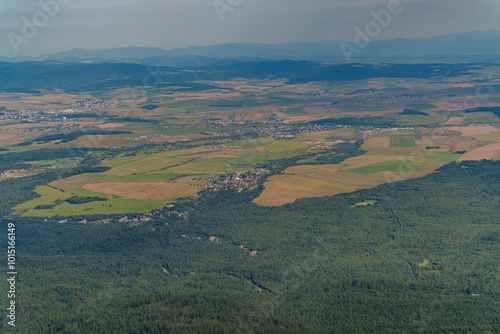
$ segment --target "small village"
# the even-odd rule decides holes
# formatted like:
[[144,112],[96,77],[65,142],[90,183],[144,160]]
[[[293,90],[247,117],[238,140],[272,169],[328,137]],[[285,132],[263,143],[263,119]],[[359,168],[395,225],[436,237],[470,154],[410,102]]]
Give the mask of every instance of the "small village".
[[215,191],[224,190],[234,190],[241,191],[246,188],[252,190],[265,176],[269,171],[264,169],[260,169],[255,172],[242,172],[226,173],[222,175],[209,178],[210,183],[207,187],[211,192]]

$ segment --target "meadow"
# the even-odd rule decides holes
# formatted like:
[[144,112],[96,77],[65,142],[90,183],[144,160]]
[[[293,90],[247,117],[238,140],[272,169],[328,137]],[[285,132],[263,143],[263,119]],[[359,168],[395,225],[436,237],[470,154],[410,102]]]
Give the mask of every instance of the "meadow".
[[[38,186],[35,191],[42,196],[19,205],[14,208],[18,213],[25,217],[41,217],[64,216],[106,215],[113,214],[120,214],[148,212],[154,209],[160,208],[164,205],[163,201],[117,198],[108,194],[85,190],[80,187],[76,188],[56,189],[46,186]],[[81,204],[71,204],[63,201],[72,196],[86,197],[87,196],[97,196],[108,199],[105,201],[100,201]],[[55,205],[59,200],[62,204],[57,205],[52,209],[39,210],[34,208],[41,205]]]
[[390,137],[388,136],[378,136],[376,137],[371,137],[364,141],[363,145],[363,149],[372,149],[387,148],[391,147],[390,144]]
[[414,134],[404,134],[400,135],[394,135],[390,137],[390,147],[393,148],[411,147],[415,147],[416,145],[415,138]]
[[282,175],[271,176],[265,183],[263,193],[253,201],[262,206],[278,206],[291,203],[301,198],[324,196],[329,196],[373,187],[380,184],[424,176],[434,171],[443,165],[457,160],[460,156],[449,152],[421,152],[417,153],[410,151],[371,151],[360,156],[348,159],[339,164],[333,165],[306,165],[287,168]]

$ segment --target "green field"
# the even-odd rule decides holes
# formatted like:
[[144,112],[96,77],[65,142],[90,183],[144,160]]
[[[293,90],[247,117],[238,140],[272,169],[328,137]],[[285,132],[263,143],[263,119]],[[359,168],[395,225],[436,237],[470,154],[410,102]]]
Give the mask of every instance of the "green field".
[[402,115],[398,113],[389,113],[382,116],[382,117],[397,121],[399,124],[403,124],[409,126],[416,126],[425,124],[426,125],[431,125],[439,122],[443,120],[443,118],[438,116],[432,115],[427,116],[423,115]]
[[[114,193],[114,183],[132,183],[127,185],[131,190],[135,188],[133,183],[150,183],[156,189],[163,183],[167,187],[180,182],[172,182],[178,178],[193,176],[198,180],[186,183],[194,187],[193,194],[207,184],[206,178],[225,172],[249,171],[253,167],[231,167],[230,164],[256,164],[265,160],[264,154],[248,150],[204,150],[200,151],[186,150],[164,152],[147,155],[141,155],[115,158],[102,163],[112,169],[102,173],[84,174],[77,177],[59,180],[54,184],[58,189],[47,186],[40,186],[35,189],[40,197],[19,205],[13,208],[24,216],[61,216],[111,214],[118,214],[134,212],[146,212],[162,206],[174,198],[187,196],[185,188],[179,187],[170,188],[164,197],[158,197],[153,199],[129,198],[127,194],[120,197],[109,195]],[[86,203],[77,205],[63,202],[65,199],[76,195],[83,197],[103,197],[108,201]],[[81,189],[94,184],[104,184],[108,194]],[[38,206],[59,204],[51,209],[34,209]]]
[[[450,152],[434,152],[428,153],[430,152],[425,152],[423,156],[427,160],[431,160],[444,163],[450,163],[455,161],[462,155],[458,155]],[[417,161],[419,160],[417,159],[413,159]]]
[[273,143],[273,141],[272,137],[260,137],[262,138],[254,139],[249,139],[240,141],[232,142],[228,145],[235,147],[246,150],[249,149],[254,149],[267,147]]
[[[132,199],[113,198],[112,196],[106,194],[89,191],[79,188],[70,188],[63,191],[52,188],[48,186],[40,186],[36,188],[36,192],[42,196],[17,206],[13,209],[24,211],[22,216],[29,217],[43,217],[64,216],[108,214],[123,214],[135,212],[139,213],[146,212],[162,207],[166,201],[159,201]],[[52,209],[42,210],[33,209],[37,206],[54,204],[58,200],[64,201],[66,199],[76,195],[81,197],[90,196],[88,197],[96,196],[108,199],[107,201],[99,201],[82,204],[72,204],[65,202]]]
[[313,163],[317,161],[314,159],[301,159],[303,160],[298,160],[297,163],[302,164]]
[[419,167],[424,164],[420,162],[409,162],[407,160],[399,161],[391,161],[372,164],[348,170],[347,171],[365,175],[386,171],[396,172],[403,168],[402,166],[406,166],[410,163],[412,167]]
[[[261,162],[265,159],[265,155],[246,151],[243,152],[231,151],[224,152],[220,150],[208,150],[199,152],[188,152],[178,151],[139,156],[140,157],[120,158],[106,162],[105,165],[111,167],[111,170],[100,175],[91,176],[93,180],[100,179],[110,176],[110,180],[117,181],[135,181],[139,182],[154,181],[165,182],[174,178],[180,172],[198,172],[209,173],[237,171],[242,170],[240,167],[230,167],[229,163],[238,164],[253,164]],[[211,153],[220,153],[218,157],[206,157],[202,156]],[[121,180],[116,177],[121,177]]]
[[412,161],[416,161],[429,160],[438,162],[449,163],[457,160],[461,156],[450,152],[421,151],[370,151],[365,154],[366,157],[373,156],[391,156],[398,157],[399,160],[403,159]]
[[392,148],[411,147],[415,147],[416,145],[414,134],[405,134],[403,135],[394,135],[390,137],[390,147]]
[[89,176],[88,178],[84,180],[84,183],[89,183],[112,182],[168,182],[179,177],[181,174],[174,173],[160,172],[154,172],[152,173],[143,174],[137,175],[129,175],[123,176],[101,173]]
[[426,260],[428,259],[424,260],[422,263],[418,263],[418,264],[420,267],[424,267],[428,265],[429,263],[430,265],[430,260]]
[[456,160],[460,156],[449,152],[422,151],[417,151],[399,150],[397,151],[371,151],[364,154],[367,156],[394,156],[401,157],[407,159],[411,159],[417,161],[421,159],[418,157],[424,158],[427,160],[432,160],[442,162],[446,162],[448,163]]
[[450,152],[410,151],[373,151],[365,154],[367,160],[369,160],[371,155],[372,157],[381,156],[392,156],[397,157],[397,160],[375,163],[348,170],[348,172],[352,172],[367,175],[385,171],[392,172],[398,172],[400,169],[405,170],[410,166],[414,168],[430,165],[439,165],[456,161],[461,156]]

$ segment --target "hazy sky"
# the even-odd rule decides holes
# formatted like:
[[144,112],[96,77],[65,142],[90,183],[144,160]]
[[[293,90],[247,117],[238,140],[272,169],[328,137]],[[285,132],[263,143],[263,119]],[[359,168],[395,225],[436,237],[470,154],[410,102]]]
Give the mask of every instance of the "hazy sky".
[[[353,41],[355,26],[363,27],[373,19],[370,12],[386,9],[392,0],[217,0],[135,0],[40,0],[44,3],[66,3],[47,7],[44,12],[38,0],[0,0],[0,56],[14,56],[16,47],[18,56],[49,53],[76,48],[103,48],[127,46],[157,46],[167,49],[181,47],[239,42],[272,43],[329,40]],[[401,13],[392,16],[390,24],[382,29],[375,39],[385,39],[399,37],[425,37],[477,30],[500,30],[500,0],[401,0]],[[38,32],[25,28],[35,21],[39,25]]]

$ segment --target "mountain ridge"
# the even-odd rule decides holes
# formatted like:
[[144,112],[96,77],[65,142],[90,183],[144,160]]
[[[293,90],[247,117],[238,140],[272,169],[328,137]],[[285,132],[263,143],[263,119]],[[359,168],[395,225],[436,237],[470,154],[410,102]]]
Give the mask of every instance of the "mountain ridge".
[[424,61],[431,61],[437,57],[449,56],[458,61],[473,61],[478,57],[488,57],[500,60],[500,31],[472,31],[464,33],[451,34],[429,38],[399,38],[384,40],[372,41],[365,47],[359,47],[355,42],[327,41],[287,43],[279,44],[241,43],[233,43],[205,46],[197,46],[167,50],[157,47],[142,47],[132,46],[92,50],[88,49],[77,48],[57,53],[33,57],[12,58],[0,57],[0,61],[55,60],[79,62],[120,61],[138,61],[148,58],[194,57],[215,58],[281,59],[319,61],[326,61],[340,63],[348,62],[341,47],[346,44],[358,49],[360,54],[353,54],[351,61],[369,62],[371,60],[381,60],[388,58],[400,57]]

